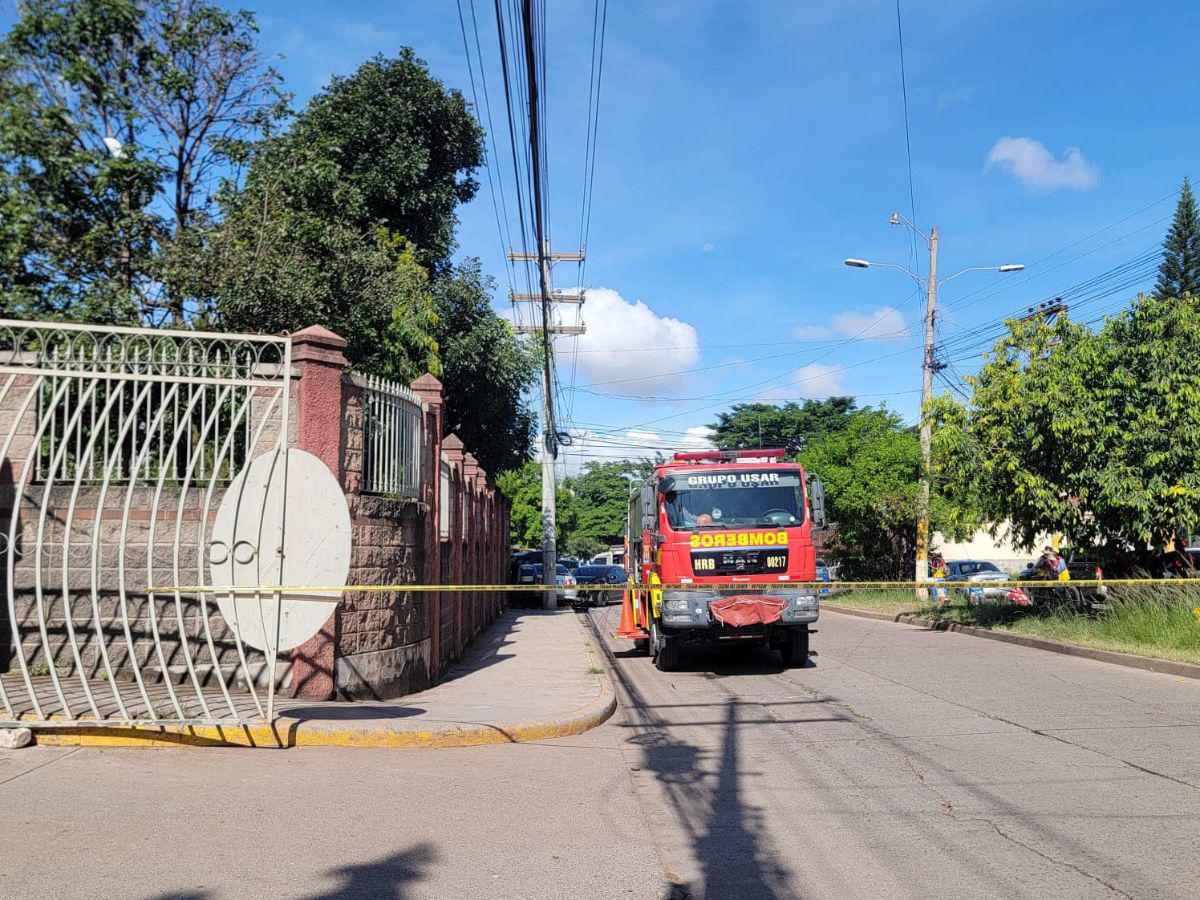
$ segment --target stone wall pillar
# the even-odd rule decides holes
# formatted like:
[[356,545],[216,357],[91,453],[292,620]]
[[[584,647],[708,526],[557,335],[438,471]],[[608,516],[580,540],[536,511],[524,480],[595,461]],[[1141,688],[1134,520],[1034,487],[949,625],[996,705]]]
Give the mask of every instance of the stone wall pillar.
[[[292,354],[294,373],[299,378],[295,416],[298,426],[298,448],[322,459],[339,483],[343,483],[345,436],[343,424],[344,378],[347,362],[343,352],[348,343],[345,339],[320,326],[311,326],[294,334]],[[292,689],[295,696],[313,700],[324,700],[333,697],[335,688],[335,659],[338,606],[316,635],[292,652]]]
[[[452,508],[453,513],[450,518],[449,538],[443,551],[449,554],[448,584],[464,584],[463,524],[466,511],[464,507],[463,466],[464,446],[456,434],[449,434],[442,441],[442,457],[450,467]],[[461,592],[455,592],[452,596],[453,624],[452,635],[453,656],[457,658],[465,644],[463,622],[463,611],[464,599]]]
[[[483,494],[480,488],[483,481],[482,470],[474,456],[468,452],[463,456],[464,493],[468,499],[467,506],[471,513],[466,520],[466,532],[464,540],[467,563],[465,582],[472,584],[479,584],[485,581],[480,536],[483,530],[483,518],[486,514]],[[482,606],[485,596],[482,592],[472,592],[469,599],[469,621],[467,629],[468,640],[484,628]]]
[[[420,499],[426,506],[427,511],[424,532],[424,568],[420,582],[426,584],[440,584],[442,576],[440,528],[441,513],[440,471],[444,405],[441,381],[427,372],[412,382],[410,386],[420,399],[424,407],[422,471]],[[429,678],[431,683],[437,683],[441,673],[441,595],[433,593],[419,595],[421,602],[427,603],[432,635]]]

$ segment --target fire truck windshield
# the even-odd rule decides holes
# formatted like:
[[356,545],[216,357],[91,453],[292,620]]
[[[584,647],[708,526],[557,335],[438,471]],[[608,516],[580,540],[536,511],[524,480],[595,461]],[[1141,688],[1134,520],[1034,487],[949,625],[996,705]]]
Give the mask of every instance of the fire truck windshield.
[[700,471],[667,476],[660,485],[665,503],[669,525],[676,530],[741,527],[789,527],[798,525],[804,521],[804,505],[800,473],[796,471]]

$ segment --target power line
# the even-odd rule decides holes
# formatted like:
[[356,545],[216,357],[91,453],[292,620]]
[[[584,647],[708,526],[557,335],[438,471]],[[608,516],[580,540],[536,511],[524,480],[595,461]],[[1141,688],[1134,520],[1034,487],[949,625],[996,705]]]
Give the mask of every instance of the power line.
[[[475,39],[480,78],[484,95],[484,108],[488,130],[483,146],[485,158],[484,165],[488,180],[490,196],[502,251],[512,243],[508,222],[507,206],[503,190],[503,181],[493,174],[491,161],[498,160],[493,133],[493,127],[486,78],[475,13],[474,0],[470,0],[471,16]],[[465,55],[474,106],[478,115],[480,107],[461,0],[456,0]],[[513,267],[511,263],[506,270],[510,291],[515,291]],[[499,205],[496,183],[499,179]],[[505,211],[501,219],[501,207]]]
[[[913,222],[917,221],[913,172],[909,113],[901,9],[900,0],[896,0],[896,19],[898,38],[899,58],[904,119],[908,182],[910,197],[910,218]],[[916,251],[916,235],[910,230],[910,264],[919,276],[919,258]]]

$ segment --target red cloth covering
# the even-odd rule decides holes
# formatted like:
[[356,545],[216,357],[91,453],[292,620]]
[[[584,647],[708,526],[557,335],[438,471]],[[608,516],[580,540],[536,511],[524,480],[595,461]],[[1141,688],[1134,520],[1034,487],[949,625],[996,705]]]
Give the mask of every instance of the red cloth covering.
[[758,624],[769,624],[779,620],[788,604],[783,600],[758,594],[749,594],[725,597],[709,604],[709,609],[717,620],[732,627],[740,627]]

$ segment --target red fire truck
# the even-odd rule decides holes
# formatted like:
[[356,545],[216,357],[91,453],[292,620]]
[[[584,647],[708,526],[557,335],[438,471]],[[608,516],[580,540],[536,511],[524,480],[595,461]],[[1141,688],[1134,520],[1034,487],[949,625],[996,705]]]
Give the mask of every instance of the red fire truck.
[[660,670],[675,669],[683,645],[736,640],[758,640],[781,652],[788,666],[803,666],[808,658],[810,627],[820,613],[811,529],[825,526],[824,497],[819,477],[807,475],[798,463],[783,461],[784,450],[760,449],[676,453],[672,460],[656,465],[649,479],[631,494],[627,527],[627,568],[631,583],[625,597],[618,637],[633,638],[636,648],[651,655]]

